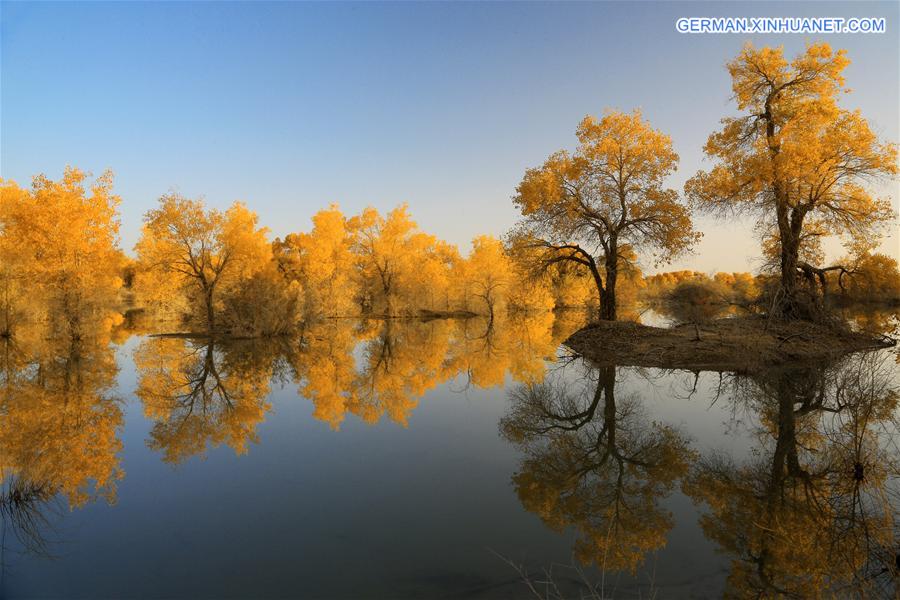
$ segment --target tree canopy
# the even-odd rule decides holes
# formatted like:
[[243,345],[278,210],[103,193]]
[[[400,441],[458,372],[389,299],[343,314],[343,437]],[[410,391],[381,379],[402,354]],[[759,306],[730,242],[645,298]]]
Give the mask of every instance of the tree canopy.
[[601,307],[600,318],[616,320],[616,285],[619,272],[625,266],[627,253],[652,252],[658,261],[665,262],[687,251],[701,236],[694,231],[690,213],[675,190],[665,187],[665,179],[677,169],[678,158],[667,135],[651,127],[638,111],[627,113],[609,111],[600,119],[585,117],[577,128],[578,148],[574,153],[560,151],[551,155],[541,167],[529,169],[518,187],[513,201],[524,217],[514,234],[530,240],[533,245],[544,250],[541,260],[544,265],[570,261],[588,270],[593,278]]
[[719,215],[743,213],[755,216],[762,239],[768,240],[781,278],[776,312],[784,316],[810,317],[809,301],[804,301],[802,285],[814,271],[825,265],[808,263],[822,256],[816,251],[823,235],[844,235],[854,240],[871,240],[879,235],[880,227],[894,217],[889,200],[875,197],[867,185],[875,178],[897,175],[897,145],[880,141],[860,112],[843,109],[838,102],[839,94],[847,92],[843,72],[849,63],[845,50],[833,51],[827,43],[812,44],[790,62],[784,57],[783,48],[745,46],[741,53],[727,65],[740,116],[723,118],[721,130],[711,134],[703,150],[717,163],[710,171],[700,171],[685,184],[685,193],[698,208]]

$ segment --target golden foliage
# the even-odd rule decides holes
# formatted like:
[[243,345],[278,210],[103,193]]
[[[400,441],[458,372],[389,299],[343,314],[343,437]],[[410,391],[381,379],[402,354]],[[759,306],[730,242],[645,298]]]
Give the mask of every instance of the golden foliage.
[[676,169],[678,160],[669,137],[650,126],[638,111],[627,113],[608,111],[600,121],[588,115],[576,131],[580,145],[574,154],[563,151],[551,155],[540,168],[528,169],[513,200],[524,217],[513,237],[526,238],[527,244],[542,249],[540,263],[546,266],[569,262],[588,271],[593,280],[601,308],[601,318],[614,320],[616,316],[616,286],[619,273],[626,270],[638,251],[651,251],[657,262],[666,262],[688,250],[701,236],[694,231],[690,213],[675,191],[664,187],[664,179]]
[[490,236],[479,236],[472,241],[472,251],[466,263],[466,279],[478,306],[477,312],[494,317],[495,311],[505,309],[508,302],[508,297],[513,281],[513,267],[506,251],[500,241]]
[[706,286],[724,302],[730,302],[742,305],[748,304],[758,296],[763,282],[761,278],[745,272],[717,272],[711,276],[702,272],[687,270],[665,272],[643,277],[643,286],[639,293],[639,297],[645,300],[669,299],[676,288],[685,283],[696,283]]
[[867,180],[878,177],[893,177],[898,173],[896,145],[880,141],[859,112],[840,108],[838,94],[846,92],[843,72],[849,62],[844,50],[834,52],[827,43],[811,44],[789,64],[781,48],[755,48],[749,43],[729,65],[737,107],[744,115],[722,119],[722,129],[709,136],[704,152],[718,162],[709,172],[699,172],[685,184],[685,192],[697,207],[722,215],[743,211],[755,215],[768,255],[778,258],[772,264],[780,272],[785,316],[801,316],[795,303],[800,276],[799,262],[820,260],[819,241],[824,235],[845,235],[857,240],[876,240],[881,226],[894,217],[889,200],[874,197],[866,187]]
[[276,240],[273,245],[275,256],[280,269],[288,279],[302,285],[304,292],[304,313],[313,318],[320,316],[349,316],[357,314],[355,301],[358,293],[355,272],[356,256],[352,253],[353,233],[347,219],[340,211],[336,204],[313,215],[313,229],[308,233],[289,234],[284,241]]
[[210,332],[217,331],[216,316],[221,310],[222,297],[230,293],[243,282],[263,271],[272,260],[271,247],[266,238],[266,229],[257,227],[257,216],[240,203],[233,204],[227,211],[207,210],[202,201],[186,199],[176,194],[170,194],[160,198],[160,207],[147,213],[141,237],[135,248],[138,258],[137,286],[144,301],[149,304],[181,297],[189,307],[201,307],[200,314],[191,315]]
[[125,259],[117,247],[119,226],[117,210],[120,198],[112,193],[112,174],[107,171],[92,183],[89,195],[85,188],[86,174],[69,166],[58,183],[42,175],[35,176],[31,190],[20,189],[14,182],[0,181],[0,317],[3,331],[11,335],[18,323],[44,323],[48,336],[66,336],[77,340],[83,335],[97,331],[96,324],[113,325],[118,321],[118,293],[122,283],[120,275]]
[[[165,315],[186,316],[188,325],[199,324],[212,334],[245,337],[284,336],[325,318],[354,316],[431,317],[467,313],[489,316],[518,311],[547,311],[559,306],[584,306],[593,301],[590,279],[563,264],[535,275],[533,265],[534,249],[514,238],[507,245],[490,236],[475,237],[469,257],[462,257],[456,247],[418,229],[404,204],[384,215],[369,207],[357,215],[345,216],[336,205],[314,214],[312,231],[293,233],[268,245],[265,228],[258,228],[256,215],[238,203],[224,213],[206,209],[202,202],[171,194],[160,198],[160,207],[146,214],[142,237],[136,246],[138,261],[121,267],[140,307],[150,309],[158,320]],[[635,255],[627,243],[620,250],[626,280],[639,284],[639,272],[631,265]]]
[[433,236],[419,231],[405,204],[393,210],[384,218],[373,208],[367,208],[359,215],[352,217],[349,222],[354,232],[353,250],[357,257],[363,295],[362,304],[366,311],[378,315],[392,316],[416,314],[421,310],[442,310],[447,308],[448,270],[459,253]]
[[850,257],[848,262],[852,271],[852,275],[848,278],[846,292],[851,299],[864,302],[883,302],[895,304],[900,303],[900,271],[897,259],[881,253],[866,252],[861,255]]

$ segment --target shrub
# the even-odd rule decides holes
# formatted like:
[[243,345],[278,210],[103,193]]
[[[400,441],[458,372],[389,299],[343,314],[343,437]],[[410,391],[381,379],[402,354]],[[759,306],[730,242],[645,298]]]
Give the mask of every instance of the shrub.
[[670,292],[667,298],[672,315],[682,324],[695,324],[696,340],[700,340],[700,325],[717,317],[723,312],[727,305],[726,294],[721,285],[709,280],[689,280],[680,283]]
[[222,320],[228,332],[232,335],[242,337],[265,337],[283,335],[288,333],[298,326],[301,316],[301,287],[296,281],[288,283],[274,269],[268,269],[255,274],[242,282],[224,298]]

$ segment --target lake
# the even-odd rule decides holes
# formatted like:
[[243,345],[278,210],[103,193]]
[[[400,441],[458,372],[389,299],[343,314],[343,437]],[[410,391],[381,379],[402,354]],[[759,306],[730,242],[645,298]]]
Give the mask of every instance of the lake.
[[309,328],[293,340],[227,342],[151,336],[152,327],[139,327],[75,345],[36,340],[4,341],[0,465],[3,469],[1,597],[10,598],[466,598],[582,596],[591,585],[595,597],[614,598],[814,595],[894,597],[897,587],[900,458],[896,429],[900,366],[895,349],[858,354],[832,364],[777,369],[749,376],[592,365],[567,351],[561,342],[582,325],[582,315],[542,313],[499,320],[333,320]]

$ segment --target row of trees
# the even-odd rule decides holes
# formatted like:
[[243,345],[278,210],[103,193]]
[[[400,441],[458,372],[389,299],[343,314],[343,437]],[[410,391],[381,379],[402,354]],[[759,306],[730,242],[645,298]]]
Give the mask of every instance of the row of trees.
[[[837,95],[845,91],[842,73],[848,62],[843,51],[833,52],[827,44],[815,44],[789,63],[780,49],[747,47],[728,65],[740,116],[724,119],[722,129],[710,136],[705,148],[715,167],[688,180],[683,195],[665,184],[679,163],[670,138],[647,123],[640,113],[607,112],[600,120],[587,116],[577,128],[578,149],[553,153],[542,166],[527,171],[513,199],[524,217],[503,241],[487,236],[477,237],[467,258],[456,247],[418,229],[404,204],[385,215],[372,208],[347,217],[335,205],[314,215],[312,230],[270,241],[256,214],[238,202],[225,211],[206,208],[202,202],[169,193],[147,214],[133,264],[118,248],[118,197],[112,193],[112,174],[104,173],[86,189],[86,174],[69,167],[60,182],[37,176],[30,190],[0,181],[0,334],[8,336],[29,320],[47,323],[51,334],[81,338],[86,321],[112,324],[121,317],[123,279],[141,306],[186,317],[206,334],[279,335],[316,318],[365,314],[388,317],[467,312],[493,316],[504,310],[597,305],[600,319],[617,319],[624,281],[632,294],[640,281],[639,259],[665,263],[689,251],[701,236],[693,227],[692,210],[721,215],[748,213],[756,217],[768,274],[776,278],[766,305],[785,318],[814,318],[828,290],[850,290],[851,295],[896,297],[900,284],[896,259],[874,252],[885,224],[894,219],[889,200],[873,197],[867,182],[897,174],[897,146],[880,141],[860,114],[838,106]],[[827,235],[844,235],[851,251],[840,264],[825,264],[820,242]],[[749,290],[755,287],[740,277],[729,284]]]
[[648,253],[658,262],[667,262],[687,252],[700,236],[692,226],[691,209],[723,217],[744,214],[754,216],[769,270],[779,277],[771,306],[776,316],[791,318],[817,318],[830,277],[843,287],[844,275],[852,275],[855,269],[847,264],[825,265],[820,241],[828,235],[843,235],[852,247],[851,255],[855,264],[897,269],[891,258],[873,253],[885,225],[895,217],[889,200],[875,197],[867,186],[874,179],[897,175],[897,145],[880,141],[860,113],[840,107],[837,95],[847,92],[842,72],[849,63],[844,51],[833,52],[828,44],[813,44],[789,63],[781,48],[756,48],[748,44],[728,66],[739,116],[722,119],[722,129],[710,135],[703,151],[715,164],[710,171],[700,171],[684,185],[684,196],[665,186],[665,179],[675,171],[678,161],[669,137],[649,125],[639,113],[608,112],[601,120],[586,116],[577,129],[579,147],[572,153],[562,151],[552,154],[542,166],[527,171],[513,200],[523,215],[515,234],[538,251],[541,266],[568,262],[592,275],[603,319],[616,319],[616,286],[620,271],[636,253]]
[[40,336],[73,340],[111,330],[130,306],[146,307],[159,316],[184,318],[201,332],[242,336],[280,335],[325,317],[369,315],[378,316],[429,316],[456,311],[492,317],[509,309],[548,309],[558,306],[581,306],[591,297],[587,278],[561,267],[532,278],[527,272],[527,248],[517,249],[489,236],[477,236],[467,258],[454,246],[420,230],[404,205],[384,215],[371,208],[347,217],[334,205],[314,215],[312,230],[269,242],[268,230],[260,226],[257,215],[239,202],[224,211],[207,208],[202,201],[169,194],[162,197],[157,208],[148,212],[133,261],[118,248],[119,197],[112,193],[112,173],[106,172],[90,183],[85,172],[68,167],[59,182],[38,175],[29,190],[9,181],[0,181],[0,337],[11,338],[42,325]]
[[[829,271],[824,274],[819,288],[824,298],[829,297],[835,304],[860,305],[871,303],[891,305],[900,302],[900,271],[897,260],[880,253],[864,253],[860,255],[847,255],[840,260],[841,268]],[[710,290],[710,295],[727,304],[745,307],[750,307],[759,300],[771,295],[773,289],[777,289],[779,282],[778,274],[765,272],[754,275],[747,272],[716,272],[711,274],[689,270],[663,272],[646,276],[638,280],[637,298],[642,301],[651,302],[670,299],[674,290],[685,284],[700,284]]]
[[147,214],[134,265],[133,287],[139,303],[188,317],[208,333],[226,332],[238,336],[278,335],[322,318],[367,315],[383,317],[432,316],[458,313],[486,315],[491,319],[507,309],[550,309],[560,305],[584,305],[591,295],[586,277],[561,268],[532,277],[528,272],[528,248],[517,248],[490,236],[475,237],[469,257],[463,257],[456,247],[420,230],[404,204],[384,215],[369,207],[357,215],[346,216],[334,205],[313,215],[313,229],[268,242],[266,229],[259,227],[256,215],[238,202],[224,212],[205,208],[202,202],[168,194],[161,199],[159,208]]

